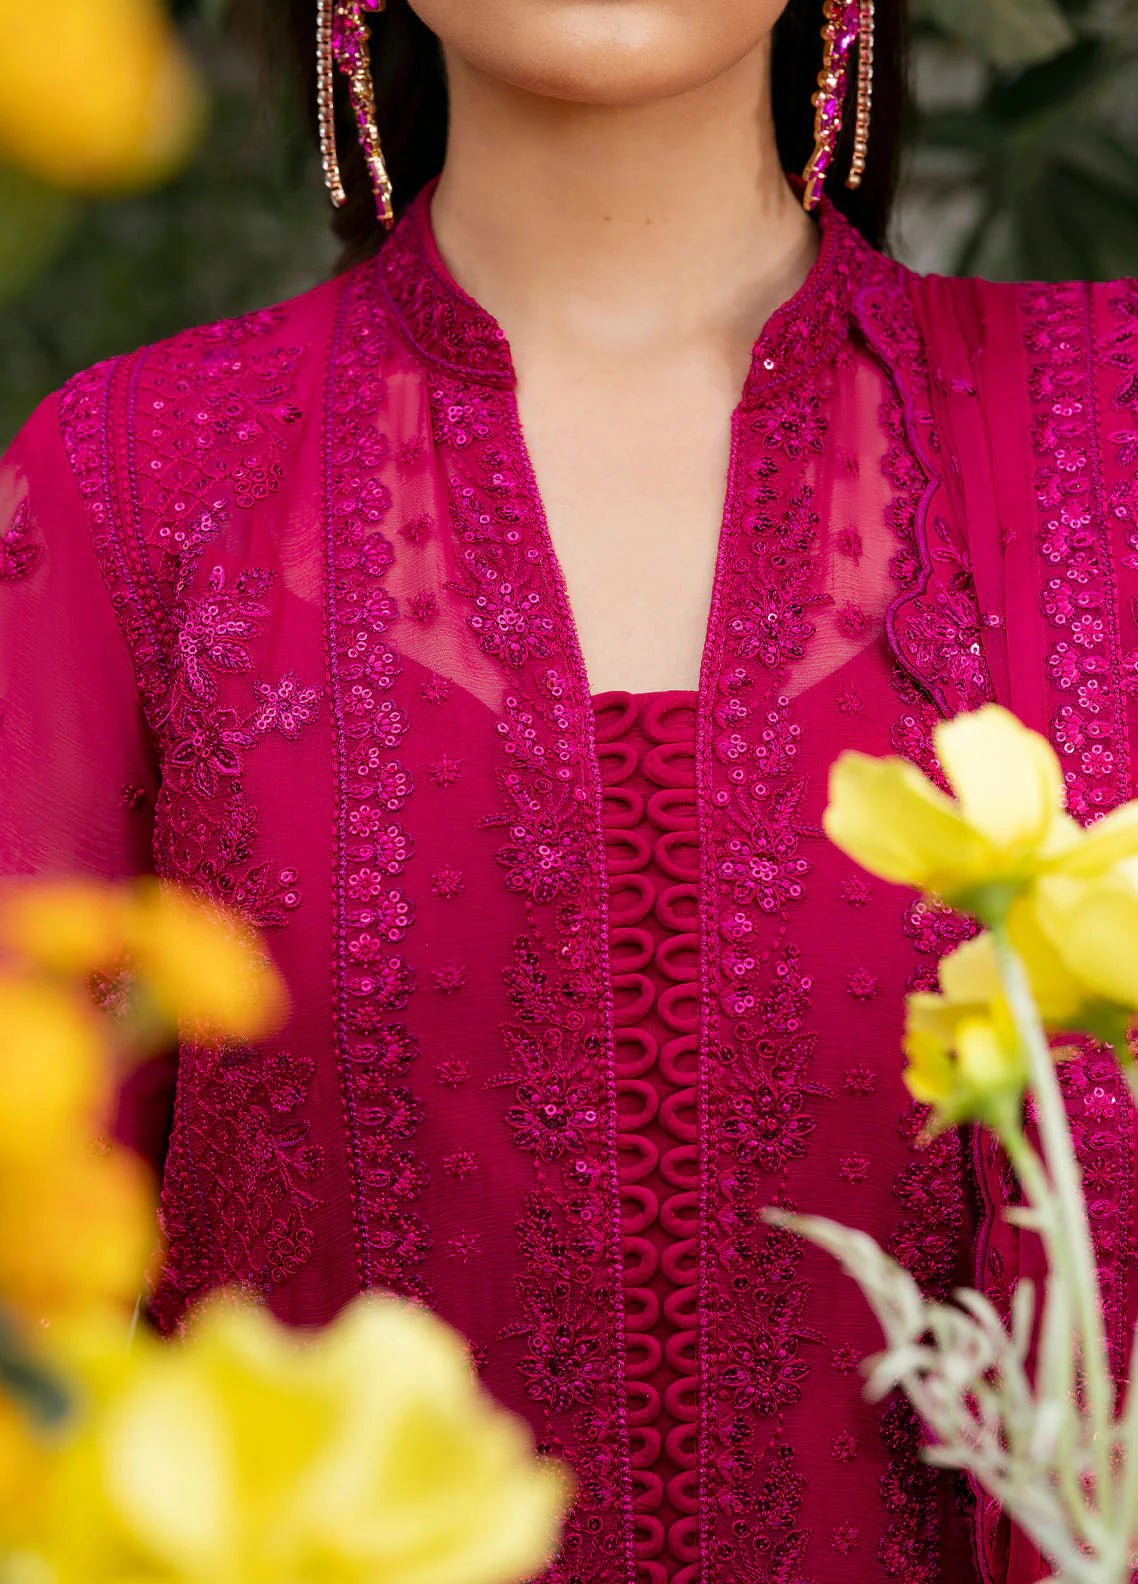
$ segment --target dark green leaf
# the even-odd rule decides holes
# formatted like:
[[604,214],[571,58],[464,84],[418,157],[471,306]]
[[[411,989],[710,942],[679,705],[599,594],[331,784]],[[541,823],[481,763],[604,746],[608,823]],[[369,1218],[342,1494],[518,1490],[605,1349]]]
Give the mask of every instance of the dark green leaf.
[[922,0],[922,11],[950,36],[960,39],[983,56],[1002,68],[1014,69],[1051,57],[1070,47],[1076,38],[1074,32],[1057,0]]

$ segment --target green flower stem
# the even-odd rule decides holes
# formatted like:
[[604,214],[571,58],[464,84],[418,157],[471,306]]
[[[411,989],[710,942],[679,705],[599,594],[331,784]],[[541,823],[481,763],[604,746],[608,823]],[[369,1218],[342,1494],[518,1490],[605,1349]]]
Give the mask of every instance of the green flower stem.
[[1114,1426],[1113,1388],[1107,1372],[1107,1352],[1099,1282],[1078,1162],[1074,1152],[1065,1105],[1049,1045],[1023,964],[1011,945],[1004,927],[993,930],[1006,997],[1027,1056],[1044,1159],[1053,1189],[1056,1233],[1067,1249],[1071,1263],[1068,1279],[1073,1281],[1077,1322],[1082,1341],[1081,1354],[1082,1373],[1093,1433],[1097,1506],[1109,1524],[1114,1518],[1117,1494],[1110,1455]]
[[1138,1110],[1138,1065],[1132,1060],[1120,1060],[1119,1065],[1128,1087],[1132,1102]]
[[[1038,1397],[1065,1402],[1072,1400],[1075,1389],[1071,1300],[1078,1287],[1069,1243],[1058,1217],[1056,1198],[1042,1161],[1017,1122],[1014,1126],[999,1129],[1001,1141],[1038,1222],[1047,1254],[1048,1274],[1039,1347],[1036,1392]],[[1085,1543],[1097,1549],[1100,1538],[1077,1460],[1082,1447],[1069,1444],[1057,1448],[1054,1460],[1068,1515]]]
[[1125,1412],[1122,1422],[1120,1437],[1125,1460],[1122,1481],[1120,1520],[1121,1539],[1128,1554],[1132,1534],[1138,1519],[1138,1328],[1136,1328],[1132,1344],[1128,1378],[1129,1382]]

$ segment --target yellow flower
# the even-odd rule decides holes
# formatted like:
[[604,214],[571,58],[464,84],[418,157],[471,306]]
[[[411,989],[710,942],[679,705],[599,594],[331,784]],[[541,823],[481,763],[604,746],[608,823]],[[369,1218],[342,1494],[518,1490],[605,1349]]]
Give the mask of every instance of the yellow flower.
[[284,982],[259,945],[256,934],[234,911],[222,908],[185,889],[149,877],[134,884],[129,939],[132,958],[160,1010],[172,1022],[181,1020],[202,1034],[219,1033],[242,1039],[255,1039],[280,1026],[288,1006]]
[[194,141],[202,120],[203,98],[194,69],[180,45],[159,0],[52,0],[50,5],[23,0],[0,0],[0,159],[69,191],[89,192],[145,186],[166,177],[180,165]]
[[[1080,1030],[1093,1010],[1088,1006],[1085,987],[1076,979],[1041,928],[1031,895],[1013,904],[1006,923],[1009,942],[1022,962],[1038,1010],[1047,1028],[1070,1033]],[[999,1001],[1004,993],[996,941],[989,932],[982,932],[940,960],[939,977],[942,990],[952,1004],[982,1007]]]
[[866,869],[888,881],[909,885],[990,920],[1003,918],[1012,900],[1042,874],[1101,875],[1123,858],[1138,855],[1138,804],[1128,804],[1085,831],[1065,812],[1061,769],[1051,746],[1000,706],[990,705],[940,724],[933,733],[936,752],[954,796],[949,797],[903,758],[880,759],[848,751],[833,766],[824,825],[831,839]]
[[6,1304],[30,1322],[52,1322],[94,1306],[112,1305],[128,1317],[158,1238],[153,1177],[146,1163],[127,1149],[76,1139],[58,1156],[39,1165],[0,1171],[0,1291]]
[[425,1309],[371,1292],[351,1302],[330,1326],[310,1335],[283,1327],[263,1309],[216,1290],[196,1309],[184,1342],[170,1345],[140,1329],[130,1347],[103,1319],[64,1329],[54,1340],[52,1357],[79,1385],[88,1408],[75,1437],[61,1446],[50,1477],[44,1540],[51,1584],[273,1584],[283,1578],[320,1580],[328,1584],[503,1584],[532,1578],[554,1554],[571,1485],[566,1469],[536,1458],[528,1425],[501,1409],[480,1387],[461,1338]]
[[79,1140],[94,1132],[110,1099],[111,1085],[96,1020],[90,1009],[68,990],[22,978],[0,978],[0,1176],[15,1164],[47,1160],[72,1150]]
[[903,1078],[913,1098],[934,1108],[935,1131],[967,1121],[983,1121],[1001,1131],[1016,1124],[1029,1070],[1011,1014],[1004,999],[990,937],[983,936],[952,953],[940,962],[940,994],[920,993],[908,997],[904,1048],[909,1063]]

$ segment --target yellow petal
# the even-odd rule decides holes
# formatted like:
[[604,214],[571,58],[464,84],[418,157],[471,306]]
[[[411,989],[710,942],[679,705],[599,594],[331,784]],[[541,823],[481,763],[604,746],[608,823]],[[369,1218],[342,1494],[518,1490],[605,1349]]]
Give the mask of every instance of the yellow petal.
[[1079,1015],[1084,1011],[1088,998],[1085,986],[1069,966],[1040,923],[1035,890],[1014,904],[1008,920],[1009,940],[1023,963],[1038,1008],[1045,1024],[1052,1029],[1073,1032],[1079,1028]]
[[939,724],[934,733],[935,750],[967,823],[997,849],[1024,853],[1041,848],[1064,811],[1063,777],[1056,755],[1044,738],[1025,727],[1013,714],[997,705],[990,705]]
[[958,1008],[973,1006],[978,1008],[987,1007],[1002,994],[1003,988],[996,946],[990,933],[984,932],[962,944],[944,957],[939,964],[938,976],[941,989],[948,1002]]
[[[945,1041],[940,1037],[942,1030],[925,1020],[924,1014],[932,1014],[933,1008],[921,1004],[926,1001],[939,1001],[939,998],[914,996],[909,999],[910,1021],[904,1044],[908,1065],[903,1075],[905,1086],[918,1102],[938,1107],[950,1099],[956,1087],[955,1069]],[[917,1015],[914,1019],[914,1002],[918,1003]]]
[[35,1321],[51,1320],[92,1305],[117,1304],[129,1312],[139,1288],[156,1235],[153,1177],[146,1163],[124,1148],[100,1150],[75,1140],[69,1153],[39,1171],[7,1169],[0,1177],[0,1289],[7,1302]]
[[[387,1312],[358,1305],[348,1320],[345,1339],[353,1352],[370,1336],[373,1367],[365,1377],[353,1363],[353,1411],[339,1443],[326,1449],[303,1498],[306,1528],[317,1554],[332,1556],[347,1575],[397,1579],[405,1584],[490,1584],[497,1579],[535,1576],[556,1549],[559,1521],[567,1503],[569,1484],[562,1469],[536,1461],[529,1427],[502,1412],[479,1388],[466,1347],[425,1311],[386,1305]],[[381,1352],[373,1344],[382,1336],[386,1345]]]
[[0,1547],[5,1550],[34,1537],[37,1527],[44,1522],[45,1483],[49,1472],[49,1448],[45,1437],[34,1428],[22,1408],[7,1393],[0,1393]]
[[279,1027],[287,1009],[287,994],[283,979],[271,963],[257,935],[241,915],[184,888],[150,878],[136,885],[129,932],[133,957],[144,980],[164,1014],[172,1021],[190,1024],[201,1035],[219,1034],[241,1039],[256,1039]]
[[828,804],[823,825],[831,840],[864,868],[882,879],[940,893],[969,886],[985,876],[991,854],[964,822],[950,800],[911,764],[897,757],[879,759],[852,751],[841,754],[831,769]]
[[1038,923],[1068,971],[1084,988],[1086,1001],[1108,1001],[1131,1011],[1138,1010],[1138,888],[1121,868],[1099,879],[1074,879],[1064,875],[1046,877],[1037,884],[1034,907]]
[[26,978],[0,979],[0,1162],[46,1160],[55,1152],[74,1148],[78,1140],[92,1134],[111,1096],[112,1080],[108,1060],[100,1044],[96,1019],[84,1004],[67,990]]
[[142,1372],[109,1411],[103,1434],[103,1453],[108,1502],[115,1508],[125,1529],[135,1537],[141,1552],[162,1559],[174,1577],[224,1577],[230,1571],[238,1541],[238,1519],[225,1406],[191,1358]]
[[962,1084],[976,1096],[992,1095],[1009,1087],[1026,1085],[1027,1075],[1023,1059],[1014,1043],[1009,1042],[1004,1033],[991,1019],[978,1017],[963,1020],[957,1035],[957,1057]]
[[1079,877],[1093,877],[1102,875],[1124,861],[1138,858],[1138,802],[1129,802],[1108,814],[1082,832],[1079,840],[1058,856],[1054,866],[1058,872]]
[[0,889],[0,941],[46,971],[78,976],[112,965],[123,949],[128,901],[125,889],[107,882],[73,878],[7,880]]

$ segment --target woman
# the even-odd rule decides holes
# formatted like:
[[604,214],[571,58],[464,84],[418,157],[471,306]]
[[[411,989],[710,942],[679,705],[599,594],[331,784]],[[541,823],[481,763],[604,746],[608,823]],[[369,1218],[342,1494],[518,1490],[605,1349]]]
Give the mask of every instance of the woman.
[[[159,871],[242,908],[262,926],[293,993],[289,1025],[256,1048],[183,1046],[124,1085],[115,1129],[163,1170],[161,1208],[170,1251],[147,1314],[167,1334],[213,1284],[241,1281],[292,1324],[320,1324],[366,1285],[420,1296],[468,1335],[485,1380],[578,1475],[557,1584],[1034,1580],[1046,1570],[953,1476],[928,1469],[904,1406],[865,1404],[857,1364],[880,1340],[861,1300],[823,1257],[766,1228],[761,1207],[787,1203],[867,1227],[935,1292],[972,1278],[999,1296],[1032,1259],[1001,1220],[998,1164],[954,1135],[926,1147],[899,1078],[901,1002],[968,926],[858,872],[820,836],[828,766],[844,746],[930,763],[929,732],[939,716],[998,697],[1061,748],[1074,812],[1086,819],[1130,795],[1138,644],[1138,286],[1014,285],[917,276],[882,253],[901,107],[902,18],[896,0],[879,3],[873,129],[863,183],[818,196],[835,106],[809,102],[824,53],[816,0],[515,0],[394,0],[374,25],[380,130],[373,144],[359,8],[295,2],[290,27],[306,60],[321,22],[321,95],[339,99],[341,150],[349,143],[345,65],[368,152],[346,159],[348,268],[294,300],[84,371],[35,413],[5,461],[0,682],[5,706],[1,830],[5,870]],[[1134,1314],[1133,1131],[1110,1061],[1088,1059],[1067,1076],[1120,1355]],[[831,24],[829,89],[844,115],[840,167],[869,111],[869,0]],[[394,181],[395,231],[382,223],[385,154]],[[336,192],[335,144],[325,120],[324,160]]]

